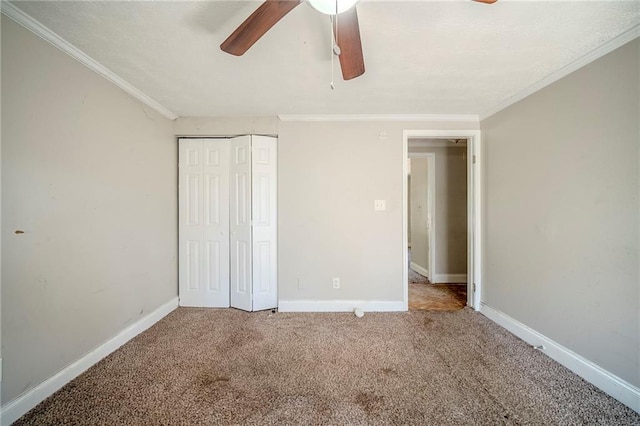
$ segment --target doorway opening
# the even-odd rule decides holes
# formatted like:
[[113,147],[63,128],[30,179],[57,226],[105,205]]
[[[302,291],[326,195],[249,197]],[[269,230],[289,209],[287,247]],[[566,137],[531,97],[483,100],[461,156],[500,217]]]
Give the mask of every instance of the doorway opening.
[[453,311],[465,308],[467,300],[466,288],[467,278],[466,246],[467,226],[466,139],[413,139],[409,141],[408,156],[408,182],[409,298],[409,309],[445,311]]
[[460,309],[466,305],[479,311],[480,307],[480,140],[480,130],[406,130],[404,134],[403,230],[404,282],[406,309],[453,310]]

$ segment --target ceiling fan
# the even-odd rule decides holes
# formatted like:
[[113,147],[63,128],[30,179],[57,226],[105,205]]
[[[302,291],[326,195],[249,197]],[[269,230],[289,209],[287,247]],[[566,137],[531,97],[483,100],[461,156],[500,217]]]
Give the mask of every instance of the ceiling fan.
[[[306,0],[313,8],[324,14],[335,16],[339,15],[339,19],[333,19],[333,25],[335,41],[334,52],[339,58],[344,80],[349,80],[364,74],[365,68],[356,7],[357,0]],[[236,56],[241,56],[263,36],[267,31],[304,0],[266,0],[219,46],[223,51]],[[472,0],[477,2],[489,4],[494,3],[498,0]]]

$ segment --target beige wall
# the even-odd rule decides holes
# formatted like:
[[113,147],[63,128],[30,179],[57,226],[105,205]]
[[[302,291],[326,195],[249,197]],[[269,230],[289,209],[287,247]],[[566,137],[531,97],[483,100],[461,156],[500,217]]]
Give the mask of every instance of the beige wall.
[[432,152],[436,153],[436,247],[435,256],[436,266],[436,274],[467,274],[467,173],[466,148],[451,148],[433,148]]
[[[411,254],[411,263],[416,265],[425,270],[429,270],[429,240],[428,217],[428,159],[424,158],[411,158],[411,176],[408,193],[409,197],[408,201],[410,214],[409,221],[410,226],[409,231],[410,241],[412,241]],[[432,275],[433,271],[428,271]]]
[[639,40],[635,40],[482,122],[484,149],[484,216],[483,297],[485,302],[636,386],[640,385],[640,341],[639,210],[640,108]]
[[[326,299],[363,300],[402,300],[402,165],[403,159],[401,145],[379,137],[380,127],[366,123],[283,123],[280,128],[278,157],[279,271],[279,300],[322,300]],[[374,211],[374,199],[386,199],[386,211]],[[332,288],[332,277],[341,277],[341,287],[338,291]],[[298,279],[303,288],[297,288]]]
[[[401,301],[403,294],[403,260],[402,149],[403,129],[475,129],[479,124],[443,122],[278,122],[265,116],[243,119],[233,118],[210,119],[178,118],[174,127],[176,134],[197,136],[230,135],[254,133],[278,133],[278,226],[279,262],[279,300],[327,300]],[[375,199],[386,199],[387,210],[382,212],[372,210]],[[332,277],[341,277],[341,290],[332,289]]]
[[[171,122],[143,105],[60,51],[3,16],[2,21],[2,285],[2,353],[4,360],[1,402],[6,403],[37,385],[177,295],[177,188],[176,179],[177,150]],[[14,230],[24,230],[24,234],[15,235]]]

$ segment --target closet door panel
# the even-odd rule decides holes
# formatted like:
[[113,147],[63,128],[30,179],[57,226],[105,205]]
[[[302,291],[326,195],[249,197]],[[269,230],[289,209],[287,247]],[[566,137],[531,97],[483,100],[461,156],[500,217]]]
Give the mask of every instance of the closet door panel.
[[179,293],[181,306],[203,306],[204,290],[202,283],[202,272],[203,220],[203,203],[202,170],[203,164],[201,140],[189,140],[182,139],[179,143]]
[[228,141],[223,139],[208,139],[203,141],[203,236],[204,242],[203,269],[204,300],[203,306],[210,307],[230,307],[229,286],[229,148]]
[[179,293],[181,306],[210,307],[229,307],[229,242],[228,238],[229,220],[228,208],[229,198],[229,148],[226,140],[206,139],[179,139]]
[[248,311],[252,311],[252,250],[251,207],[252,203],[251,182],[251,136],[242,136],[230,140],[231,157],[230,172],[231,185],[230,196],[230,250],[231,256],[230,263],[231,267],[230,276],[231,285],[230,298],[231,306],[237,308]]
[[253,193],[252,202],[253,230],[252,242],[253,254],[253,311],[275,308],[277,307],[277,178],[277,138],[262,136],[252,136],[252,189]]

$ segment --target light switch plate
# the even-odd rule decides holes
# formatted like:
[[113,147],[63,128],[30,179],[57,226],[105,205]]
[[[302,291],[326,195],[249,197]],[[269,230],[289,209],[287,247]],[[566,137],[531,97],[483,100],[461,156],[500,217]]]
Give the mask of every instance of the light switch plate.
[[382,211],[386,210],[386,200],[375,200],[374,203],[374,210],[377,211]]

